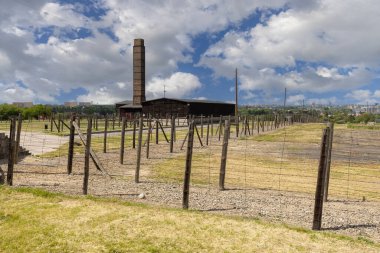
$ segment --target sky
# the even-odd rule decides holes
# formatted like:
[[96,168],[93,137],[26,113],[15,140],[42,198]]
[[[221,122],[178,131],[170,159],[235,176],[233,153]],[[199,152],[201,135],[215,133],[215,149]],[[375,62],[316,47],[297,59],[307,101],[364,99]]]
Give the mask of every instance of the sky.
[[243,105],[268,104],[283,104],[284,92],[287,88],[287,105],[314,104],[380,104],[380,2],[376,0],[209,0],[57,0],[0,0],[0,103],[28,101],[46,104],[61,104],[66,101],[91,102],[95,104],[110,104],[132,98],[132,56],[133,38],[144,38],[146,54],[146,99],[163,98],[165,86],[166,97],[181,98],[206,99],[233,102],[235,95],[235,69],[238,70],[239,103]]

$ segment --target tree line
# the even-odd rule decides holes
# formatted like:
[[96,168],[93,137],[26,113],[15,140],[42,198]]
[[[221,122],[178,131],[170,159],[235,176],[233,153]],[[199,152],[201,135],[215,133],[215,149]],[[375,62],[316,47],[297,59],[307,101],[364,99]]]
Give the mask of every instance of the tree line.
[[63,113],[72,113],[84,115],[90,115],[94,114],[101,115],[111,114],[115,113],[115,105],[94,105],[82,106],[68,107],[60,105],[44,105],[40,104],[36,105],[26,108],[22,108],[15,105],[9,104],[0,104],[0,120],[9,120],[13,116],[18,116],[20,113],[24,119],[44,119],[49,118],[52,114]]

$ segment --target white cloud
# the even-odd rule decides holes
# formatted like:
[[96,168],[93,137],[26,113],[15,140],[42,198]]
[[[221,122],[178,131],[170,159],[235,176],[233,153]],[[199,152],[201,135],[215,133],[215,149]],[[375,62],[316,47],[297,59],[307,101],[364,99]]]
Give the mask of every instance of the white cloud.
[[94,104],[112,104],[128,99],[132,99],[130,93],[119,92],[111,87],[101,87],[97,89],[90,89],[88,94],[78,96],[77,99],[78,102],[91,102]]
[[194,91],[202,86],[201,82],[199,81],[198,77],[194,76],[193,74],[180,72],[173,73],[169,78],[163,79],[158,77],[154,78],[148,83],[146,88],[147,92],[147,98],[158,98],[163,97],[164,93],[164,87],[165,85],[166,97],[175,98],[181,98],[190,95]]
[[207,97],[195,97],[192,99],[201,100],[207,100]]
[[348,98],[352,99],[358,103],[360,104],[364,104],[369,103],[369,104],[380,103],[380,90],[373,91],[373,92],[369,90],[355,90],[351,92],[346,94],[345,97]]
[[84,26],[88,19],[74,12],[74,6],[70,4],[66,5],[61,5],[58,3],[47,3],[41,8],[39,13],[45,23],[49,25],[60,26],[70,26],[77,27]]
[[[63,4],[46,0],[35,1],[3,1],[0,13],[0,47],[7,53],[9,58],[7,74],[1,73],[0,80],[7,83],[21,81],[36,94],[38,99],[45,101],[52,101],[62,92],[66,92],[81,87],[88,91],[87,97],[92,98],[97,94],[103,96],[105,91],[101,91],[103,87],[107,87],[107,91],[118,96],[131,97],[132,63],[132,49],[131,44],[134,38],[141,37],[145,39],[146,45],[147,82],[151,81],[154,76],[160,75],[164,78],[171,76],[178,70],[177,66],[179,62],[192,62],[193,37],[201,33],[219,31],[232,24],[236,24],[253,13],[258,8],[274,7],[278,8],[284,5],[284,0],[257,1],[241,0],[232,2],[206,1],[201,0],[191,1],[182,1],[180,10],[177,1],[156,2],[148,1],[140,1],[137,5],[135,1],[107,0],[99,2],[96,6],[108,9],[104,17],[98,20],[93,20],[79,13],[78,4]],[[60,30],[69,30],[76,31],[79,27],[84,27],[92,31],[93,36],[81,39],[72,40],[60,37]],[[47,33],[43,36],[49,36],[47,44],[36,44],[34,31],[43,31],[43,28],[54,26],[52,34]],[[98,28],[110,28],[119,39],[116,43],[106,35],[98,32]]]
[[0,92],[0,99],[3,103],[22,102],[27,102],[32,101],[37,97],[35,93],[31,90],[20,86],[20,85],[14,83],[5,85],[5,84],[0,83],[0,90],[3,92]]
[[298,95],[292,95],[288,97],[287,96],[286,102],[289,106],[289,104],[294,105],[301,105],[303,101],[305,98],[305,96],[301,94],[296,94]]
[[[198,65],[207,67],[213,70],[216,77],[223,77],[232,78],[232,69],[238,67],[241,74],[242,90],[248,93],[261,90],[267,93],[277,93],[285,87],[301,92],[307,92],[324,93],[339,90],[348,90],[357,88],[370,83],[375,76],[375,70],[380,68],[379,60],[380,54],[377,43],[380,39],[380,35],[377,24],[380,23],[380,7],[375,0],[363,2],[359,1],[344,1],[322,0],[306,6],[302,6],[302,1],[293,2],[295,7],[269,17],[265,24],[260,24],[246,31],[239,32],[233,31],[226,33],[222,39],[210,47],[203,55]],[[349,18],[346,13],[350,13]]]
[[[211,68],[217,76],[232,78],[234,68],[238,66],[243,98],[257,98],[258,94],[268,101],[277,99],[284,87],[300,92],[324,93],[340,89],[351,90],[369,82],[373,77],[373,70],[379,68],[378,60],[380,56],[377,43],[380,38],[377,25],[380,21],[380,7],[375,0],[369,0],[365,2],[322,0],[309,1],[297,0],[240,0],[232,1],[206,0],[179,1],[168,1],[101,0],[96,6],[109,9],[101,19],[94,20],[78,13],[78,4],[66,4],[45,0],[29,1],[1,1],[0,18],[0,82],[10,86],[20,81],[27,87],[19,87],[31,91],[34,99],[52,103],[59,94],[81,87],[89,93],[77,99],[94,100],[107,102],[131,98],[132,84],[132,43],[134,38],[141,37],[145,39],[146,46],[147,84],[160,84],[160,78],[169,81],[176,77],[179,63],[193,63],[194,39],[200,34],[209,34],[211,39],[218,32],[229,29],[221,41],[217,42],[206,51],[198,64]],[[262,11],[262,24],[243,32],[238,29],[242,21],[258,10]],[[200,80],[187,76],[184,80],[190,83],[189,87],[172,87],[172,96],[191,96]],[[86,38],[69,40],[61,37],[60,31],[76,30],[82,27],[91,30],[92,36]],[[55,27],[46,44],[36,44],[34,32],[50,26]],[[97,28],[110,28],[119,39],[114,41],[102,33]],[[295,69],[297,61],[327,63],[323,65],[308,65],[301,69]],[[162,89],[150,86],[148,97],[162,96]],[[285,10],[275,16],[271,8]],[[283,68],[279,73],[276,68]],[[6,101],[0,97],[0,102]]]

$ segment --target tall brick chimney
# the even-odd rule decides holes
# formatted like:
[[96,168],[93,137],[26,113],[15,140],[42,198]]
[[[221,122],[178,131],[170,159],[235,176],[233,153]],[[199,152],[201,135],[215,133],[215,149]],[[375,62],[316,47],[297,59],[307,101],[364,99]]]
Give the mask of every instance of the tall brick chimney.
[[134,39],[133,54],[133,105],[139,105],[146,100],[145,95],[145,51],[144,40],[142,39]]

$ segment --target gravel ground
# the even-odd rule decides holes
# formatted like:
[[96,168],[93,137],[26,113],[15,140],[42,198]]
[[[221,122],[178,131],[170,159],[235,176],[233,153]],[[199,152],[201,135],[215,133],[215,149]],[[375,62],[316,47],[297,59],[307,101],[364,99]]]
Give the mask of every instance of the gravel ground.
[[[202,185],[192,184],[190,190],[190,209],[213,213],[251,217],[307,228],[311,228],[312,224],[314,203],[314,195],[310,194],[262,189],[246,189],[226,183],[227,190],[219,191],[216,184]],[[184,151],[179,151],[180,141],[175,144],[175,153],[170,154],[168,145],[161,141],[160,145],[151,145],[151,159],[145,159],[145,149],[143,149],[143,156],[141,168],[141,182],[137,184],[133,182],[136,156],[135,150],[127,149],[125,159],[126,163],[120,166],[118,150],[105,154],[98,154],[101,161],[112,177],[108,178],[97,171],[91,161],[89,188],[89,195],[108,197],[115,197],[127,200],[161,206],[182,208],[182,183],[159,181],[150,174],[156,164],[166,159],[170,159],[184,153]],[[66,175],[66,165],[67,157],[63,157],[51,159],[44,159],[31,156],[23,158],[15,168],[14,185],[20,187],[25,186],[45,188],[50,191],[59,192],[74,195],[82,195],[83,168],[84,162],[83,155],[77,153],[74,159],[73,175]],[[344,198],[332,198],[324,204],[323,222],[322,226],[324,230],[352,236],[363,236],[380,243],[380,202],[355,200]],[[274,147],[265,143],[261,152],[264,153]],[[311,146],[304,149],[313,151],[317,147]],[[0,161],[4,170],[6,168],[5,161]],[[138,198],[143,193],[145,198]],[[181,172],[184,168],[178,168]],[[311,152],[313,157],[315,152]]]

